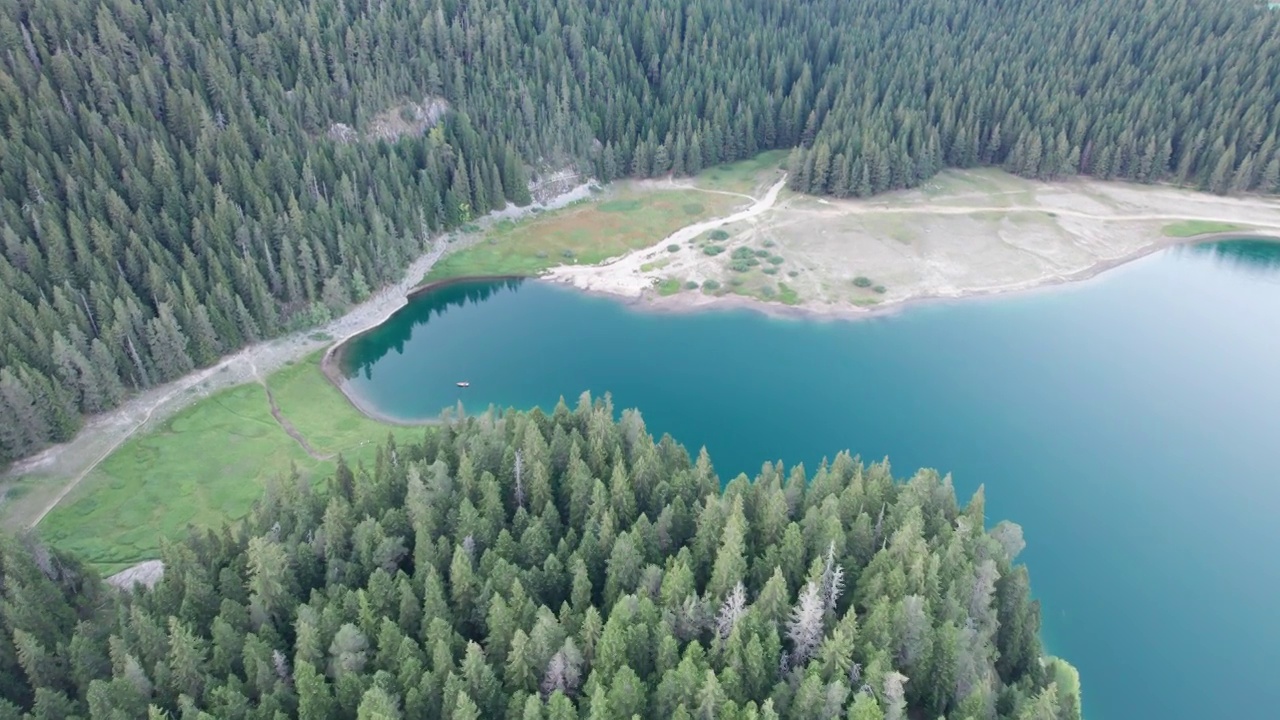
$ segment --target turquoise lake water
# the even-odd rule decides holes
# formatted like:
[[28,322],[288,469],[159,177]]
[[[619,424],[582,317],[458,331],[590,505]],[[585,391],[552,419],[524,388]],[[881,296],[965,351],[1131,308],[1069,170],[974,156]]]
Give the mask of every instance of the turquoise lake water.
[[1277,717],[1280,706],[1280,471],[1280,243],[1236,241],[1166,250],[1081,283],[1011,296],[919,305],[896,314],[856,321],[803,321],[772,318],[744,310],[659,315],[536,281],[455,285],[421,297],[381,327],[355,341],[348,352],[348,390],[388,416],[426,418],[462,399],[471,412],[493,405],[550,409],[562,395],[572,407],[581,391],[612,392],[615,408],[638,407],[653,434],[668,432],[692,450],[705,444],[723,480],[776,459],[812,467],[846,447],[869,461],[888,456],[900,477],[926,466],[952,473],[962,503],[984,482],[989,524],[1005,517],[1024,526],[1033,590],[1043,603],[1045,645],[1079,667],[1088,720]]

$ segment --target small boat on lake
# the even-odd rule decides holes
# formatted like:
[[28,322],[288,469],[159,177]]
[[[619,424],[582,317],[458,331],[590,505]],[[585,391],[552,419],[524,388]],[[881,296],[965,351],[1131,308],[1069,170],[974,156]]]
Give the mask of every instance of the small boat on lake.
[[460,381],[456,383],[456,385],[461,388],[466,388],[470,386],[470,382],[466,381]]

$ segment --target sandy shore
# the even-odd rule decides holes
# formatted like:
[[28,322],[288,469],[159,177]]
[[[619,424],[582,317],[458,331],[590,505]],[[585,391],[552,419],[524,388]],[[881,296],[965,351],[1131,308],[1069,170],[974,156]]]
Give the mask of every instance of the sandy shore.
[[[684,311],[717,307],[745,307],[780,316],[857,318],[893,312],[919,302],[1015,292],[1085,279],[1172,245],[1231,237],[1280,237],[1280,202],[1264,198],[1228,198],[1165,187],[1077,179],[1041,184],[990,170],[943,172],[934,186],[865,200],[837,200],[794,195],[776,185],[744,211],[683,229],[650,247],[592,266],[561,266],[546,273],[543,278],[659,311]],[[1187,221],[1233,225],[1242,229],[1180,238],[1165,233],[1170,224]],[[719,282],[719,291],[687,289],[663,297],[655,287],[664,281],[683,287],[687,283]],[[746,272],[730,268],[735,250],[757,259]],[[714,242],[703,234],[719,227],[731,236]],[[712,244],[720,247],[714,256],[704,251]]]
[[[1052,290],[1055,286],[1088,280],[1102,273],[1174,246],[1238,238],[1243,235],[1239,231],[1184,238],[1158,240],[1129,256],[1117,259],[1101,261],[1089,267],[1067,275],[1046,275],[1015,284],[986,287],[974,287],[945,294],[928,295],[924,294],[890,299],[870,306],[860,306],[811,300],[791,305],[738,294],[709,294],[692,291],[663,296],[655,292],[651,284],[636,292],[631,291],[635,284],[630,281],[597,283],[587,282],[578,283],[558,276],[546,275],[538,280],[568,285],[586,294],[610,299],[646,312],[677,313],[745,309],[771,317],[813,321],[870,319],[897,314],[917,305],[943,303],[1005,294]],[[1249,237],[1280,241],[1280,231],[1274,234],[1249,233]]]

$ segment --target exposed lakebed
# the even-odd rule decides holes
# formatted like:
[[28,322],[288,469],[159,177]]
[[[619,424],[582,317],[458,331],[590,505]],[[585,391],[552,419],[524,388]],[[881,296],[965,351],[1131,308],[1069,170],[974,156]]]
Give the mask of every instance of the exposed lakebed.
[[615,408],[639,407],[652,434],[670,433],[693,451],[705,444],[722,478],[756,471],[765,460],[810,467],[846,447],[869,461],[888,456],[900,476],[925,466],[951,473],[962,501],[985,483],[989,523],[1006,517],[1024,526],[1033,589],[1043,604],[1046,645],[1081,669],[1085,715],[1093,720],[1140,718],[1255,717],[1280,704],[1271,669],[1280,659],[1280,620],[1273,608],[1280,591],[1280,454],[1280,375],[1280,245],[1255,240],[1171,248],[1085,282],[1013,296],[919,305],[897,314],[854,321],[798,321],[737,309],[661,315],[538,281],[456,283],[420,296],[381,326],[349,342],[340,357],[346,391],[363,406],[390,419],[427,419],[460,401],[473,413],[490,405],[550,409],[562,395],[572,407],[581,392],[612,393]]

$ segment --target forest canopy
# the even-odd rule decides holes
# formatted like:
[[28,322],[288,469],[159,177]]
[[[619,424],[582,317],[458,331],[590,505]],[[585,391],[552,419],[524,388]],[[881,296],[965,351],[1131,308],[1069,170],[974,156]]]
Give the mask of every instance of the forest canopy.
[[132,392],[171,380],[256,340],[319,324],[396,278],[434,235],[505,204],[529,202],[530,177],[566,165],[601,179],[688,173],[770,149],[792,148],[790,184],[799,191],[855,197],[919,184],[944,167],[1000,166],[1026,177],[1049,178],[1078,173],[1148,182],[1169,181],[1216,192],[1280,192],[1280,15],[1258,0],[1005,0],[648,0],[446,0],[348,1],[10,0],[0,19],[0,464],[73,435],[83,415],[111,408]]
[[0,541],[0,718],[57,719],[413,718],[542,720],[656,718],[905,720],[909,718],[1079,720],[1078,688],[1058,677],[1041,653],[1039,604],[1030,597],[1027,570],[1014,560],[1024,545],[1020,528],[1006,521],[986,529],[982,490],[960,508],[949,478],[928,469],[895,483],[887,463],[865,464],[843,452],[808,476],[803,468],[765,464],[753,483],[741,475],[722,488],[705,450],[694,459],[667,435],[655,442],[638,414],[583,395],[574,411],[562,403],[551,413],[487,414],[428,429],[420,443],[385,443],[372,467],[339,467],[322,492],[295,476],[273,483],[249,519],[164,547],[165,573],[155,588],[116,593],[76,561],[28,537]]

